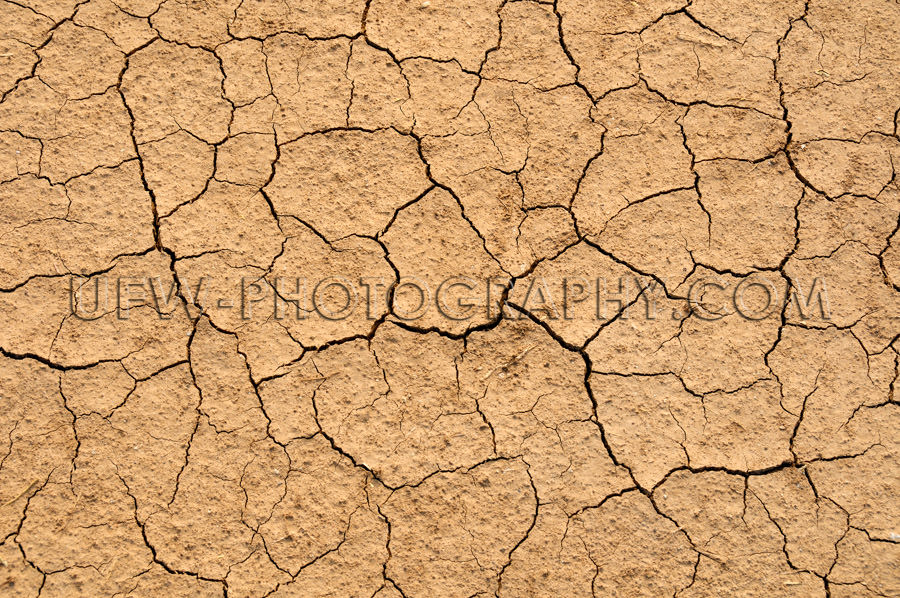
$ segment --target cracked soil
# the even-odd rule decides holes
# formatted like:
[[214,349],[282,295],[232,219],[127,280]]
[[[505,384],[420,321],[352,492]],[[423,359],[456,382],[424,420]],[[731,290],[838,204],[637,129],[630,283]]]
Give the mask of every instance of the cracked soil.
[[[206,597],[863,597],[900,595],[900,1],[882,0],[1,0],[0,5],[0,597]],[[343,281],[380,280],[362,308],[335,318],[311,308],[303,281],[328,281],[318,298],[341,312]],[[418,300],[450,279],[487,284],[469,299],[470,317],[455,318]],[[605,308],[567,295],[572,279],[605,282]],[[715,311],[734,289],[741,306],[785,298],[769,312]],[[819,313],[800,302],[818,283]],[[564,304],[533,301],[536,285]]]

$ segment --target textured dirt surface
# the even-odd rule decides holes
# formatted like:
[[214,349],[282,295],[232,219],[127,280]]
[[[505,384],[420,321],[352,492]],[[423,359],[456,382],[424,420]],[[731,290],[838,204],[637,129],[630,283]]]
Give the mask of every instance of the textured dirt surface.
[[[398,597],[667,596],[900,597],[900,34],[898,0],[126,0],[1,0],[0,5],[0,596],[7,597]],[[799,300],[819,283],[819,313]],[[741,311],[717,310],[738,288]],[[358,298],[334,281],[365,282]],[[767,313],[754,307],[775,295],[783,301]],[[603,285],[601,303],[584,299],[595,283]],[[461,318],[440,306],[469,309]]]

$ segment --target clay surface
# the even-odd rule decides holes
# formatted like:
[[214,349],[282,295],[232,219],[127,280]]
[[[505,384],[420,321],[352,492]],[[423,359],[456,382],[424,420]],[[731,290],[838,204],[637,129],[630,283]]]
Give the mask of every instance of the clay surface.
[[0,597],[378,597],[900,597],[900,2],[884,0],[0,0]]

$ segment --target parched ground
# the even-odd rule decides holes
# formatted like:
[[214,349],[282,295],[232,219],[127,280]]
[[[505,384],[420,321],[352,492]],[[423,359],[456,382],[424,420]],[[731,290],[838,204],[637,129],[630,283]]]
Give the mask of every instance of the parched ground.
[[892,0],[162,0],[4,0],[0,19],[0,597],[411,597],[531,596],[900,597],[900,180],[900,2]]

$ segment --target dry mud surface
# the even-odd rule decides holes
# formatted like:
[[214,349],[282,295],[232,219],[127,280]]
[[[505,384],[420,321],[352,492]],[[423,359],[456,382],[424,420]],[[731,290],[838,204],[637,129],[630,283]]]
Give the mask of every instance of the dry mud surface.
[[900,180],[900,4],[895,0],[429,0],[7,0],[0,13],[0,596],[203,596],[260,597],[678,596],[900,597],[900,365]]

